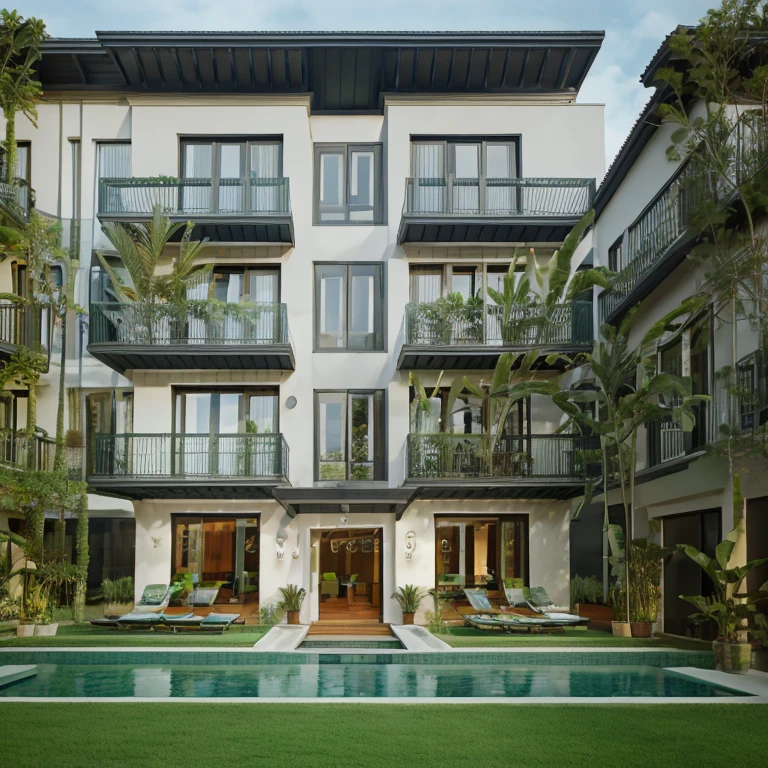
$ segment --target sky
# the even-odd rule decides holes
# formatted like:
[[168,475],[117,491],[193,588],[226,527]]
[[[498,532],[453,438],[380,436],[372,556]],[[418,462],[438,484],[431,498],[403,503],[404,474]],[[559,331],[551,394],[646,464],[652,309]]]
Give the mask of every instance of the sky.
[[651,93],[639,84],[639,76],[666,35],[679,24],[695,24],[716,1],[710,0],[386,0],[373,4],[364,0],[17,0],[16,9],[23,15],[43,18],[52,37],[93,37],[96,30],[143,31],[147,30],[202,31],[243,30],[265,31],[472,30],[496,31],[605,30],[605,42],[578,96],[580,103],[605,103],[606,164],[610,164]]

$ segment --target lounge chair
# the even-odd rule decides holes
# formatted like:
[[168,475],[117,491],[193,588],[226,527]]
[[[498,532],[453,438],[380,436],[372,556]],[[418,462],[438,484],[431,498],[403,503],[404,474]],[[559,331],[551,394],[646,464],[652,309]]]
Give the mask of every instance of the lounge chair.
[[117,627],[123,629],[134,627],[139,627],[151,629],[164,622],[165,618],[162,613],[140,612],[134,611],[121,617],[117,621]]
[[168,585],[160,584],[153,584],[145,587],[142,596],[135,606],[132,614],[145,613],[157,613],[162,611],[169,605],[172,594],[172,589]]
[[509,607],[513,610],[520,608],[528,608],[536,614],[566,624],[575,625],[588,623],[588,619],[562,611],[549,610],[544,607],[554,605],[543,588],[531,588],[530,590],[505,587],[505,593]]
[[213,605],[219,594],[219,587],[202,587],[193,590],[189,595],[186,601],[186,606],[205,607],[209,607]]
[[240,619],[240,614],[222,614],[210,613],[200,622],[199,626],[201,630],[222,632],[228,629]]

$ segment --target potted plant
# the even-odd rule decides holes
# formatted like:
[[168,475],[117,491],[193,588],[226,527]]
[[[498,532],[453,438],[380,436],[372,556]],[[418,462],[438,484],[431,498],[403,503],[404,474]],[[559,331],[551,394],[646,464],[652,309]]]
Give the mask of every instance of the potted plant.
[[[43,584],[36,584],[28,589],[25,604],[25,614],[27,631],[22,636],[38,635],[43,636],[55,636],[59,623],[52,623],[52,608],[48,591]],[[31,624],[31,631],[28,630]]]
[[611,575],[615,580],[609,594],[609,601],[613,609],[614,616],[621,620],[612,620],[612,634],[616,637],[631,637],[631,625],[629,621],[623,619],[627,618],[627,605],[624,532],[621,526],[613,524],[607,528],[608,540],[611,553],[608,559],[611,569]]
[[752,647],[751,667],[759,671],[768,672],[768,618],[763,614],[756,614],[754,621],[754,627],[749,631]]
[[425,594],[423,589],[414,585],[406,585],[399,588],[392,596],[398,603],[402,611],[404,625],[412,625],[414,622],[414,615],[418,609],[423,599]]
[[287,624],[292,625],[299,625],[299,615],[306,592],[304,588],[300,588],[296,585],[290,584],[285,587],[280,587],[279,590],[282,596],[279,607],[286,611],[287,617]]
[[[620,617],[625,615],[626,611],[626,591],[620,578],[613,586],[609,593],[609,602],[613,610],[614,616]],[[631,626],[630,622],[613,620],[611,623],[612,633],[614,637],[631,637]]]
[[647,539],[635,539],[631,545],[630,574],[631,613],[630,629],[633,637],[651,638],[653,623],[657,620],[661,592],[660,588],[662,559],[673,552]]
[[713,643],[716,670],[739,674],[744,674],[750,669],[752,646],[746,639],[750,619],[754,622],[756,614],[755,603],[768,598],[768,582],[764,583],[756,593],[748,594],[740,591],[745,578],[755,568],[767,562],[768,558],[753,560],[741,566],[730,566],[732,554],[743,534],[743,527],[740,523],[716,546],[714,560],[691,545],[679,544],[678,548],[699,565],[712,581],[713,595],[679,596],[684,600],[695,606],[700,612],[697,616],[713,621],[717,627],[717,636]]

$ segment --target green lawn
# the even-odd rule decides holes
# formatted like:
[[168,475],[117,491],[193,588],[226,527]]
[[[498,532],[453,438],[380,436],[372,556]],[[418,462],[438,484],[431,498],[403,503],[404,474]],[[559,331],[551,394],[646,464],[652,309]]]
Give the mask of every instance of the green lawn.
[[759,768],[766,765],[768,750],[768,707],[759,705],[568,705],[562,706],[476,705],[355,705],[101,704],[0,704],[3,735],[0,739],[0,764],[17,768],[48,766],[59,768],[176,768],[304,766],[308,768],[388,768],[393,765],[450,768],[522,767],[527,768],[582,768],[586,766],[618,766],[622,768],[674,768],[678,766]]
[[234,626],[222,634],[208,634],[201,632],[189,632],[174,634],[168,631],[123,630],[95,627],[88,625],[59,626],[57,636],[50,638],[41,637],[19,638],[9,634],[0,636],[0,647],[79,647],[112,646],[134,647],[149,646],[196,646],[200,647],[217,646],[244,647],[253,645],[268,631],[270,627],[254,626]]
[[565,629],[562,633],[546,634],[505,634],[499,631],[485,630],[463,627],[449,628],[447,634],[438,635],[441,639],[455,648],[488,647],[635,647],[643,648],[652,647],[671,647],[687,650],[711,650],[711,643],[670,637],[645,639],[639,638],[616,638],[606,631],[583,629]]

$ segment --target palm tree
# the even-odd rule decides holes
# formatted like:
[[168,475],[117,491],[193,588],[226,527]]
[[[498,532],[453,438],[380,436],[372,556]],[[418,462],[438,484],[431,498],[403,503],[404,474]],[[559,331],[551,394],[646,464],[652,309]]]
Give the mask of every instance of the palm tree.
[[[116,249],[131,280],[132,286],[125,285],[101,252],[97,254],[102,266],[110,280],[119,300],[123,302],[145,302],[149,303],[183,301],[188,283],[195,277],[210,271],[213,266],[194,263],[206,241],[191,241],[192,223],[172,223],[159,204],[153,208],[152,220],[145,224],[106,223],[102,229]],[[166,248],[180,229],[184,229],[180,244],[178,256],[174,259],[171,274],[159,274],[158,270]]]
[[42,92],[41,83],[35,79],[34,66],[41,57],[41,43],[46,36],[44,22],[40,19],[30,17],[26,20],[14,10],[1,9],[0,14],[0,103],[6,122],[6,137],[3,144],[5,151],[5,182],[12,184],[17,150],[15,134],[15,119],[17,112],[22,112],[36,128],[36,104]]

